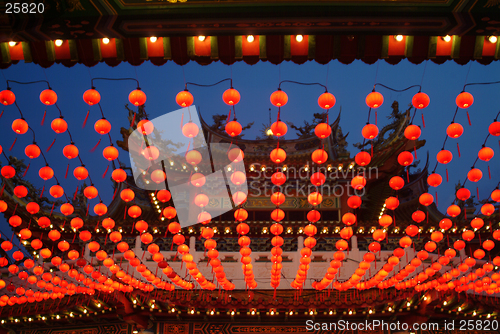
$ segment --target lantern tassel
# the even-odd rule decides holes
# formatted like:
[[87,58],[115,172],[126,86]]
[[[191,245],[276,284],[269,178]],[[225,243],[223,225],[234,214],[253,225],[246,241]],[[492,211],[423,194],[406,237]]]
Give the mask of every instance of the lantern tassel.
[[40,198],[44,197],[43,196],[44,191],[45,187],[45,184],[44,184],[41,191]]
[[375,124],[377,127],[377,112],[375,109]]
[[88,111],[85,118],[83,123],[82,128],[85,128],[89,115],[90,111],[89,109]]
[[491,179],[491,173],[489,163],[488,165],[488,169],[489,179]]
[[3,185],[1,190],[0,193],[0,198],[2,196],[6,185],[6,183],[3,184],[5,185]]
[[479,196],[479,192],[478,187],[476,187],[477,195],[478,202],[480,200]]
[[46,150],[46,152],[49,152],[52,147],[55,143],[56,142],[56,138],[55,137],[53,141]]
[[449,179],[448,170],[446,167],[446,181],[449,182]]
[[231,116],[231,109],[229,109],[228,117],[227,118],[226,122],[227,124],[230,120]]
[[28,170],[30,166],[30,163],[29,163],[25,171],[26,172],[24,172],[22,177],[25,177]]
[[113,201],[115,197],[117,192],[118,188],[115,188],[114,194],[113,195],[112,199]]
[[133,126],[135,123],[136,115],[135,111],[134,114],[130,127],[134,127]]
[[457,143],[457,147],[459,159],[461,156],[461,151],[460,153],[459,143]]
[[406,172],[407,170],[407,182],[409,183],[410,182],[409,177],[409,169],[407,168]]
[[183,125],[184,112],[181,116],[181,124],[180,127],[182,131]]
[[109,163],[102,177],[102,178],[106,178],[105,177],[109,169]]
[[423,113],[421,114],[422,120],[423,128],[425,128],[425,123],[424,114]]
[[436,190],[435,194],[436,200],[436,206],[438,206],[438,194]]
[[9,149],[10,152],[13,148],[17,140],[17,135],[14,141]]
[[65,178],[66,179],[68,175],[69,169],[69,163],[68,163],[65,175],[64,179]]
[[414,144],[414,149],[415,161],[417,158],[417,153],[416,144]]
[[0,114],[0,118],[3,116],[4,110],[2,110],[2,112]]
[[373,157],[373,141],[371,141],[371,157]]
[[53,203],[51,210],[50,215],[52,215],[54,209],[55,203]]
[[96,144],[90,151],[90,152],[94,152],[96,150],[100,143],[101,139],[101,137]]
[[469,126],[471,126],[471,122],[470,117],[468,111],[468,109],[466,112],[468,120]]
[[73,200],[76,200],[77,192],[78,194],[78,188],[79,188],[77,185],[74,195]]
[[41,126],[45,125],[44,124],[47,112],[45,109],[44,114],[41,122]]

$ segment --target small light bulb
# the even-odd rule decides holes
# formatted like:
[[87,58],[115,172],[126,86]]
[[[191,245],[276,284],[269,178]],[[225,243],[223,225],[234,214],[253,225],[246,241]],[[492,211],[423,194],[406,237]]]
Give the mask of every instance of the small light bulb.
[[10,41],[9,44],[10,47],[12,47],[16,46],[17,42],[13,41]]
[[63,44],[63,41],[60,39],[56,39],[58,40],[55,40],[55,44],[58,48],[59,47]]
[[296,35],[296,41],[298,42],[302,42],[303,40],[303,35]]
[[103,38],[102,40],[103,44],[108,44],[110,42],[109,38]]
[[151,36],[150,39],[151,42],[154,43],[157,41],[157,37],[153,36]]
[[442,38],[445,42],[450,42],[451,40],[451,36],[449,35],[447,35]]
[[403,39],[403,35],[397,35],[393,37],[397,40],[395,41],[401,42]]
[[248,35],[247,37],[247,41],[250,43],[252,43],[254,40],[254,36],[252,35]]
[[488,37],[489,42],[494,44],[495,43],[497,42],[497,36],[492,36],[494,35]]
[[206,37],[204,36],[198,36],[198,40],[200,41],[204,41]]

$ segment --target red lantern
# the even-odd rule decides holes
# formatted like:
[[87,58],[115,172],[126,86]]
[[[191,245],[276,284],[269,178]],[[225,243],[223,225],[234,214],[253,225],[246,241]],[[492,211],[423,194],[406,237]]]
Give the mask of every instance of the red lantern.
[[377,126],[376,125],[367,123],[368,124],[364,126],[362,130],[362,135],[365,139],[369,140],[373,139],[378,136],[379,131]]
[[88,231],[81,231],[79,234],[79,236],[80,240],[81,240],[85,242],[89,240],[92,236],[90,232]]
[[99,103],[101,98],[100,94],[93,86],[92,89],[90,89],[84,92],[83,96],[83,100],[89,105],[91,106]]
[[312,210],[307,213],[307,220],[310,222],[314,223],[320,220],[321,216],[318,210]]
[[125,202],[129,202],[133,200],[135,198],[135,194],[133,190],[129,189],[123,189],[120,193],[120,195],[121,199],[125,201]]
[[206,180],[204,175],[200,173],[196,173],[191,176],[191,184],[195,186],[196,187],[201,187],[205,184]]
[[491,148],[487,147],[483,147],[478,153],[478,158],[483,161],[485,161],[487,162],[492,159],[494,155],[494,151]]
[[194,101],[194,98],[192,94],[186,89],[183,91],[179,92],[176,96],[176,102],[179,106],[184,107],[188,107],[192,105]]
[[474,100],[473,96],[470,93],[466,92],[462,92],[457,96],[456,101],[457,106],[464,109],[469,107],[473,104]]
[[363,176],[357,175],[351,181],[351,185],[355,190],[359,190],[363,189],[366,184],[366,180]]
[[119,153],[117,149],[113,146],[112,145],[107,147],[103,150],[103,156],[109,161],[116,160],[114,159],[118,158]]
[[49,193],[55,198],[61,198],[59,197],[63,196],[64,192],[63,188],[59,185],[55,185],[50,188]]
[[94,206],[94,212],[99,216],[101,216],[107,213],[108,210],[106,205],[102,203],[99,203]]
[[238,136],[242,131],[242,127],[240,123],[235,120],[232,121],[227,123],[225,127],[225,129],[226,133],[232,137]]
[[8,165],[7,166],[3,166],[1,169],[1,174],[3,177],[8,179],[13,177],[16,175],[16,171],[12,166]]
[[126,172],[122,169],[115,169],[112,173],[112,177],[114,181],[119,183],[125,181],[127,176]]
[[28,191],[26,187],[21,185],[20,186],[16,186],[14,189],[14,195],[18,197],[18,198],[22,198],[26,196],[28,193]]
[[128,210],[128,215],[133,218],[137,218],[142,214],[142,210],[139,206],[135,205],[132,205]]
[[362,202],[361,198],[359,196],[353,195],[354,196],[350,196],[347,201],[347,204],[350,208],[355,209],[361,206]]
[[237,209],[234,213],[235,220],[240,221],[240,222],[246,220],[248,217],[248,213],[245,209],[239,208],[241,209]]
[[286,176],[284,173],[280,172],[276,172],[272,175],[271,179],[272,183],[277,186],[279,186],[283,185],[286,181]]
[[452,138],[458,138],[462,135],[464,130],[461,124],[452,122],[448,127],[446,133],[447,131],[447,135]]
[[61,205],[60,210],[62,214],[66,216],[71,215],[74,211],[74,206],[69,203],[65,203]]
[[197,125],[191,121],[190,121],[184,125],[182,129],[182,132],[184,136],[188,138],[192,138],[196,137],[199,132],[199,129]]
[[316,206],[320,204],[321,204],[322,200],[323,199],[321,194],[318,192],[314,192],[308,195],[308,201],[311,205]]
[[287,94],[284,92],[279,88],[278,89],[278,90],[272,93],[270,99],[271,102],[274,106],[279,107],[286,105],[288,98]]
[[476,228],[474,229],[479,229],[483,227],[484,225],[484,221],[480,218],[475,217],[471,222],[471,227]]
[[199,164],[202,160],[202,156],[200,152],[196,150],[190,150],[186,155],[185,157],[187,162],[192,165],[195,165]]
[[355,160],[357,164],[363,167],[368,165],[371,161],[371,155],[367,152],[362,151],[362,152],[357,153],[355,157]]
[[228,105],[236,105],[240,100],[240,94],[236,89],[232,88],[230,88],[224,92],[222,98],[224,102]]
[[349,212],[346,212],[342,217],[342,221],[345,225],[349,226],[355,224],[356,222],[356,216],[353,214]]
[[418,223],[422,222],[425,218],[426,216],[424,212],[419,210],[418,210],[414,212],[413,211],[412,218],[416,223]]
[[151,180],[156,183],[158,184],[164,181],[165,181],[166,177],[166,173],[161,170],[156,170],[151,173]]
[[315,129],[315,133],[318,138],[323,139],[329,137],[332,131],[330,125],[326,123],[320,123],[316,125]]
[[27,203],[26,208],[26,209],[29,213],[33,215],[39,212],[40,206],[35,202],[34,202]]
[[240,149],[237,147],[236,147],[229,150],[228,155],[228,159],[232,162],[238,162],[242,161],[244,156],[244,152]]
[[450,219],[446,218],[445,218],[443,219],[439,222],[440,229],[441,228],[445,230],[448,230],[452,225],[452,221]]
[[413,225],[409,225],[406,229],[405,233],[411,237],[412,237],[416,236],[419,232],[419,228],[417,226]]
[[173,207],[170,206],[163,209],[163,216],[168,219],[171,219],[175,217],[176,215],[176,209]]
[[6,202],[2,200],[0,200],[0,212],[5,212],[7,210],[8,206]]
[[495,243],[493,241],[489,240],[485,240],[483,243],[483,248],[487,250],[487,251],[491,251],[495,246]]
[[150,121],[146,119],[144,120],[142,120],[137,123],[137,130],[138,130],[144,135],[148,135],[152,133],[154,129],[154,124]]
[[380,244],[377,242],[372,242],[368,247],[370,251],[370,252],[375,253],[379,252],[381,249]]
[[87,178],[88,177],[88,173],[87,169],[83,166],[80,166],[75,168],[73,173],[76,179],[79,180],[83,180]]
[[403,188],[404,186],[404,181],[401,177],[397,176],[395,176],[391,178],[389,182],[390,187],[395,190],[399,190]]
[[495,189],[491,194],[491,196],[492,200],[496,202],[500,202],[500,189]]
[[26,156],[31,159],[37,158],[40,155],[41,151],[39,147],[35,144],[31,144],[31,145],[26,146],[25,151]]
[[271,202],[276,205],[278,206],[284,203],[285,201],[285,197],[282,193],[278,192],[276,192],[271,195]]
[[447,214],[452,217],[457,217],[461,212],[461,210],[459,206],[455,205],[450,205],[447,209]]
[[490,134],[494,136],[500,136],[500,122],[499,122],[495,120],[494,122],[490,124],[489,129],[488,129]]
[[409,140],[415,140],[419,138],[421,134],[421,130],[419,126],[415,125],[410,125],[405,129],[404,133],[405,137]]
[[89,199],[92,199],[98,196],[98,190],[93,186],[89,186],[84,189],[84,196]]
[[243,203],[247,200],[247,196],[244,192],[240,191],[238,191],[232,195],[233,201],[235,205],[239,205]]
[[37,223],[41,228],[45,228],[49,227],[51,223],[49,218],[43,216],[39,218]]
[[432,241],[428,241],[425,245],[424,248],[429,252],[433,252],[437,247],[436,243]]
[[142,220],[135,222],[135,229],[141,233],[144,233],[148,228],[148,223],[143,220]]
[[412,243],[412,241],[410,237],[409,237],[406,236],[401,238],[399,243],[401,247],[405,248],[409,247]]
[[144,104],[146,101],[146,94],[138,87],[137,89],[132,91],[129,95],[129,102],[136,106],[140,106]]
[[199,207],[204,207],[209,204],[209,199],[207,195],[203,194],[199,194],[195,196],[194,201],[195,205],[196,205]]
[[468,179],[472,182],[478,182],[482,177],[482,172],[480,169],[476,168],[472,168],[468,173],[467,175]]
[[0,94],[0,103],[1,103],[6,106],[9,105],[13,104],[15,101],[15,94],[9,89],[1,91]]
[[314,162],[318,164],[321,164],[327,161],[328,159],[328,155],[326,151],[322,149],[318,149],[313,152],[311,157]]
[[394,197],[390,197],[385,200],[385,204],[387,209],[394,210],[399,206],[399,202],[398,198]]
[[462,233],[462,239],[463,239],[469,242],[473,239],[474,239],[475,234],[474,233],[474,232],[470,230],[467,230]]
[[471,194],[469,190],[465,188],[459,188],[461,189],[457,190],[456,195],[457,198],[462,201],[465,201],[470,198]]
[[72,144],[65,146],[63,149],[63,155],[68,159],[72,159],[77,157],[79,153],[79,151],[77,147],[73,144]]
[[56,103],[57,101],[57,95],[53,90],[49,88],[41,92],[40,96],[40,100],[43,104],[48,105],[52,105]]
[[430,194],[428,193],[424,193],[419,196],[419,203],[425,206],[428,206],[432,204],[434,200],[433,196]]
[[324,174],[320,172],[315,172],[317,173],[312,174],[310,180],[312,184],[316,186],[320,186],[325,183],[326,179],[325,175]]
[[327,110],[334,107],[335,103],[336,103],[336,99],[333,94],[326,92],[322,94],[321,94],[318,99],[318,105],[322,108]]
[[379,218],[379,223],[382,227],[386,227],[390,226],[393,222],[392,216],[385,214]]
[[15,215],[9,218],[9,224],[14,227],[17,227],[21,225],[22,224],[22,220],[19,216]]
[[426,108],[429,104],[430,103],[430,99],[428,95],[424,93],[420,92],[416,94],[415,94],[412,99],[412,103],[415,108],[420,109]]
[[169,201],[171,199],[171,195],[169,191],[164,189],[163,190],[159,190],[156,195],[157,199],[162,202],[164,203]]
[[279,148],[278,148],[271,150],[270,157],[271,161],[272,161],[275,163],[281,163],[285,161],[286,157],[286,153],[283,149]]
[[434,172],[428,176],[427,181],[427,182],[430,186],[435,187],[439,186],[442,182],[442,178],[441,175],[438,174]]
[[271,125],[271,130],[273,135],[277,137],[279,137],[284,136],[287,132],[287,125],[283,122],[279,120],[278,120]]
[[493,214],[495,210],[495,208],[492,204],[488,203],[485,203],[481,208],[481,213],[486,216],[489,216]]
[[57,134],[63,133],[67,130],[68,126],[66,121],[61,117],[57,118],[55,118],[51,123],[51,127],[53,131]]
[[398,156],[398,163],[403,166],[408,166],[412,164],[414,159],[414,158],[411,152],[407,151],[402,151]]
[[22,119],[17,119],[13,121],[12,126],[12,130],[17,134],[22,134],[26,133],[29,127],[27,122],[24,119],[20,118]]
[[367,105],[371,108],[377,108],[381,106],[384,100],[383,96],[379,93],[374,91],[370,93],[369,93],[366,98],[365,100]]
[[104,118],[101,119],[96,121],[94,128],[97,133],[101,135],[107,134],[109,133],[111,129],[111,125],[109,121],[108,121]]
[[441,150],[437,155],[437,161],[440,163],[444,164],[448,164],[452,160],[453,156],[451,152],[447,150]]

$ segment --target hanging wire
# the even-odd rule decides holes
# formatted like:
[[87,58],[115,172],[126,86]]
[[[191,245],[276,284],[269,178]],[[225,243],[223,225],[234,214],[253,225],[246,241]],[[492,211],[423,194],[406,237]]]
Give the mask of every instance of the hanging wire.
[[284,80],[279,82],[278,88],[281,89],[281,84],[284,83],[293,83],[303,85],[318,85],[326,89],[324,90],[327,91],[327,87],[325,85],[318,83],[305,83],[296,81],[288,80]]

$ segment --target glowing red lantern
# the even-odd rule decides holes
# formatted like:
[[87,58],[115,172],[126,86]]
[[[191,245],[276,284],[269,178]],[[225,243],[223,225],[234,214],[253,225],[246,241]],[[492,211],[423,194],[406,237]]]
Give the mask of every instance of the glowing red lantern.
[[495,247],[495,243],[493,241],[489,240],[485,240],[483,243],[482,247],[488,251],[490,251]]
[[353,195],[354,196],[350,196],[347,201],[347,204],[350,208],[355,209],[361,206],[362,202],[361,198],[359,196]]
[[452,122],[448,127],[446,133],[447,131],[447,135],[452,138],[458,138],[463,134],[464,130],[461,124]]
[[79,153],[79,151],[77,147],[72,143],[73,144],[68,145],[63,148],[63,155],[68,159],[72,159],[77,157]]
[[84,92],[83,96],[83,100],[89,105],[91,106],[99,103],[101,98],[100,94],[93,86],[92,89],[90,89]]
[[171,219],[175,217],[176,215],[176,209],[173,207],[170,206],[163,209],[163,216],[168,219]]
[[1,103],[6,106],[9,105],[13,104],[15,101],[15,95],[9,88],[6,90],[4,90],[0,92],[0,103]]
[[17,227],[21,225],[22,224],[22,220],[19,216],[15,215],[9,218],[9,224],[14,227]]
[[402,151],[398,156],[398,163],[403,166],[408,166],[412,164],[414,159],[414,158],[411,152],[407,151]]
[[248,213],[245,209],[239,208],[241,209],[237,209],[234,213],[234,216],[236,220],[241,222],[242,221],[246,220],[248,217]]
[[51,127],[53,131],[57,134],[63,133],[67,130],[68,126],[66,121],[62,117],[56,118],[51,122]]
[[66,216],[71,215],[74,211],[74,206],[69,203],[65,203],[61,205],[60,210],[62,214]]
[[92,199],[98,196],[98,190],[93,186],[89,186],[84,189],[84,196],[89,199]]
[[456,101],[457,106],[464,109],[469,107],[473,104],[474,100],[473,96],[470,93],[466,92],[462,92],[457,96]]
[[332,131],[330,125],[326,123],[320,123],[316,125],[315,129],[315,133],[317,137],[321,139],[329,137]]
[[41,92],[40,96],[40,100],[43,104],[48,105],[52,105],[56,103],[57,101],[57,95],[53,90],[49,88]]
[[24,119],[20,118],[22,119],[17,119],[13,121],[12,126],[12,130],[17,134],[22,134],[26,133],[29,127],[27,122]]
[[45,228],[49,227],[51,223],[49,218],[43,216],[39,218],[37,223],[41,228]]
[[146,101],[146,94],[138,87],[137,89],[132,91],[129,95],[129,102],[136,106],[140,106],[144,104]]
[[308,201],[311,205],[316,206],[320,204],[321,204],[322,200],[323,199],[321,194],[318,192],[314,192],[308,195]]
[[440,228],[445,229],[443,230],[448,230],[452,225],[452,221],[448,218],[443,218],[439,223]]
[[283,122],[279,120],[278,120],[271,125],[271,130],[273,135],[277,137],[279,137],[284,136],[287,132],[287,125]]
[[279,88],[278,89],[278,90],[272,93],[270,99],[271,102],[274,106],[279,107],[286,105],[288,98],[287,94]]
[[94,213],[95,213],[99,216],[101,216],[107,213],[108,210],[106,205],[102,203],[99,203],[94,206]]
[[1,174],[3,177],[8,179],[13,177],[16,175],[16,171],[12,166],[8,165],[1,167]]
[[205,176],[203,174],[199,173],[196,173],[191,176],[191,184],[195,186],[196,187],[201,187],[205,184],[206,180]]
[[489,216],[493,214],[495,210],[495,208],[492,204],[488,203],[485,203],[481,208],[481,213],[486,216]]
[[35,144],[31,144],[31,145],[26,146],[25,151],[26,156],[31,159],[37,158],[40,155],[41,151],[39,147]]
[[483,161],[487,161],[486,162],[492,159],[494,155],[494,151],[491,148],[487,147],[483,147],[478,153],[478,158]]
[[116,169],[112,172],[112,178],[114,181],[119,183],[125,181],[127,177],[127,176],[126,172],[122,169],[118,169],[120,168]]
[[281,221],[285,216],[285,214],[283,210],[279,209],[276,209],[271,212],[271,219],[277,222]]
[[500,136],[500,122],[499,122],[495,120],[494,122],[490,124],[489,129],[488,129],[490,134],[494,136]]
[[243,160],[244,154],[242,150],[237,147],[236,147],[229,150],[228,155],[228,159],[232,162],[239,162]]
[[190,150],[186,155],[185,157],[187,162],[192,165],[195,165],[199,164],[202,160],[202,156],[200,152],[196,150]]
[[424,212],[419,210],[416,210],[412,215],[412,219],[417,223],[418,223],[422,222],[425,218],[426,216]]
[[141,233],[144,233],[148,228],[148,223],[143,220],[142,220],[135,222],[135,229]]
[[200,207],[204,207],[209,204],[209,199],[207,195],[203,194],[197,194],[194,199],[195,206],[196,205]]
[[383,96],[379,93],[374,91],[370,93],[369,93],[366,98],[365,100],[367,105],[371,108],[377,108],[381,106],[384,100]]
[[363,167],[368,165],[371,161],[371,155],[367,152],[362,151],[358,153],[357,153],[355,157],[355,160],[357,164]]
[[55,198],[59,198],[64,195],[64,190],[61,186],[57,184],[57,185],[52,186],[49,191],[50,194]]
[[0,200],[0,212],[5,212],[7,210],[8,206],[6,202],[2,200]]
[[45,248],[41,250],[40,251],[40,256],[45,259],[50,258],[52,254],[52,253],[49,249]]
[[312,210],[307,213],[307,220],[310,222],[314,223],[320,220],[321,216],[318,210]]
[[158,169],[158,170],[153,171],[151,174],[151,180],[154,182],[158,184],[162,182],[166,179],[166,175],[163,171]]
[[313,185],[318,186],[319,186],[325,183],[326,179],[325,175],[324,174],[320,172],[315,172],[317,173],[312,174],[310,180]]
[[491,197],[493,201],[500,202],[500,189],[496,189],[491,193]]
[[415,125],[410,125],[405,129],[404,133],[405,137],[409,140],[415,140],[419,138],[421,134],[421,130],[419,126]]
[[191,121],[190,121],[184,125],[182,129],[182,132],[184,136],[188,138],[192,138],[196,137],[199,132],[199,129],[197,125]]
[[327,161],[328,159],[328,155],[326,151],[322,149],[318,149],[313,152],[311,157],[314,162],[318,164],[321,164]]
[[225,127],[225,129],[226,133],[232,137],[238,136],[242,131],[242,127],[240,123],[235,120],[228,122]]
[[273,184],[279,186],[283,185],[286,181],[286,176],[284,173],[280,172],[277,172],[272,175],[271,180]]
[[382,227],[386,227],[390,226],[393,222],[393,220],[391,216],[387,214],[383,214],[379,219],[379,223]]
[[457,217],[461,212],[461,210],[459,206],[452,204],[454,205],[450,205],[447,209],[447,214],[452,217]]
[[183,91],[179,92],[176,96],[176,102],[179,106],[184,107],[188,107],[192,105],[194,101],[194,98],[192,94],[186,89]]
[[111,125],[109,121],[108,121],[104,118],[101,119],[96,121],[94,128],[97,133],[101,135],[107,134],[109,133],[111,129]]
[[247,200],[247,196],[244,192],[240,191],[238,191],[232,195],[233,201],[235,205],[239,205],[243,203]]
[[399,202],[398,198],[394,197],[390,196],[392,197],[388,197],[385,201],[385,204],[387,209],[394,210],[399,206]]
[[412,237],[416,236],[419,232],[419,228],[417,226],[413,225],[409,225],[406,229],[405,231],[408,236]]
[[132,205],[128,210],[128,215],[133,218],[138,218],[142,213],[142,209],[138,206],[136,205]]
[[286,153],[283,149],[279,148],[278,148],[271,150],[270,157],[271,161],[272,161],[275,163],[281,163],[285,161],[286,157]]
[[88,177],[88,173],[87,169],[83,166],[80,166],[75,168],[73,173],[76,179],[79,180],[83,180],[87,178]]
[[433,196],[430,194],[428,193],[424,193],[419,196],[419,203],[425,206],[428,206],[432,204],[434,200]]
[[352,225],[356,223],[356,217],[353,213],[347,212],[342,217],[342,222],[346,225],[348,226]]
[[351,185],[354,189],[359,190],[363,189],[366,184],[366,180],[363,176],[357,175],[351,181]]
[[435,187],[439,186],[442,182],[442,178],[441,175],[438,174],[434,172],[428,176],[427,181],[427,182],[430,186]]
[[26,196],[28,193],[28,191],[26,187],[21,185],[20,186],[16,186],[14,189],[14,195],[18,197],[18,198],[22,198]]
[[164,203],[170,200],[171,199],[171,195],[169,191],[164,189],[163,190],[159,190],[156,195],[157,199],[162,202]]
[[368,247],[370,251],[370,252],[375,253],[380,251],[381,249],[381,247],[379,243],[377,242],[372,242]]
[[437,155],[437,161],[440,163],[444,164],[448,164],[452,160],[453,156],[451,152],[447,150],[441,150]]
[[415,94],[412,99],[412,103],[415,108],[420,109],[426,108],[429,104],[430,103],[430,99],[428,95],[424,93],[420,92],[416,94]]
[[405,248],[409,247],[412,243],[412,241],[410,237],[409,237],[406,236],[401,238],[399,243],[401,247]]
[[322,108],[327,110],[334,107],[335,103],[336,103],[336,99],[333,94],[326,92],[322,94],[321,94],[318,99],[318,105]]
[[477,168],[473,168],[468,172],[467,176],[468,178],[471,182],[477,182],[482,178],[482,174],[483,175],[481,170]]
[[469,242],[473,239],[474,239],[475,234],[474,233],[474,232],[470,230],[467,230],[462,233],[462,239],[463,239]]
[[379,131],[377,126],[376,125],[367,123],[368,124],[364,126],[362,130],[362,135],[365,139],[369,140],[373,139],[378,136]]
[[35,202],[28,202],[26,206],[26,210],[31,214],[33,215],[39,212],[40,206]]
[[129,189],[123,189],[120,193],[120,198],[126,202],[132,201],[135,197],[135,194],[133,190]]
[[471,194],[471,193],[468,189],[464,188],[461,188],[457,190],[456,195],[457,198],[462,201],[465,201],[470,198]]
[[404,182],[403,178],[402,178],[398,176],[395,176],[391,178],[389,182],[390,187],[395,190],[399,190],[403,188],[404,186]]
[[112,145],[107,147],[103,150],[103,156],[109,161],[116,160],[114,159],[118,158],[119,153],[117,149],[113,146]]
[[235,89],[231,87],[230,89],[226,90],[223,94],[222,98],[224,102],[228,105],[236,105],[240,100],[240,93]]

